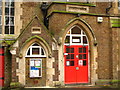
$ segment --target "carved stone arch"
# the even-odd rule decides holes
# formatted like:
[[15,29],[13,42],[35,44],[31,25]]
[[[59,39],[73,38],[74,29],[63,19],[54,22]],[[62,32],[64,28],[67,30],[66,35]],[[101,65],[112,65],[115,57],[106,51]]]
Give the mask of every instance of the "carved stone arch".
[[[69,30],[69,29],[75,25],[77,25],[85,32],[88,37],[89,40],[93,42],[93,44],[97,45],[97,41],[93,30],[89,24],[84,20],[80,18],[75,18],[73,19],[67,23],[65,27],[63,28],[61,33],[60,34],[60,39],[62,36],[62,40],[61,43],[64,43],[64,41],[66,34]],[[64,39],[63,40],[63,38],[64,38]]]
[[[35,42],[36,42],[42,46],[44,49],[45,47],[45,52],[48,52],[46,54],[47,56],[51,56],[51,49],[46,41],[42,38],[36,35],[26,40],[23,44],[20,49],[21,50],[25,47],[27,48]],[[20,51],[20,52],[21,52],[22,51]]]
[[[79,26],[86,34],[87,38],[88,36],[89,44],[89,64],[90,62],[89,68],[90,72],[89,70],[89,77],[88,77],[90,85],[91,84],[96,84],[94,83],[98,80],[97,73],[97,62],[96,60],[98,56],[97,50],[97,46],[95,45],[97,45],[97,41],[94,33],[91,27],[87,22],[82,19],[78,17],[79,18],[75,18],[68,22],[64,28],[62,30],[59,36],[60,36],[59,41],[61,43],[59,47],[59,60],[63,60],[61,61],[59,61],[60,68],[61,66],[62,68],[63,69],[59,68],[60,72],[60,78],[59,76],[60,81],[64,82],[64,72],[65,74],[64,70],[64,66],[63,68],[64,64],[64,55],[60,53],[64,53],[64,43],[67,32],[75,25]],[[63,82],[62,84],[64,84]]]
[[[51,56],[51,49],[46,41],[42,38],[36,35],[26,40],[20,48],[20,54],[22,54],[22,56],[23,57],[19,58],[18,62],[18,66],[19,66],[16,72],[20,83],[24,85],[26,85],[26,53],[28,49],[33,43],[37,43],[43,48],[44,48],[46,55],[45,59],[46,57],[46,63],[47,63],[48,63],[49,59]],[[46,69],[47,68],[47,64],[46,65]]]

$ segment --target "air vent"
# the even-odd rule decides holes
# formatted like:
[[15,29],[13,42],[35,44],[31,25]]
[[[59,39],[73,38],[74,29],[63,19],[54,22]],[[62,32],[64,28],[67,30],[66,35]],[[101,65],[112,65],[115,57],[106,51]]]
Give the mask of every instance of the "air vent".
[[41,28],[39,27],[32,27],[32,33],[37,34],[41,34]]

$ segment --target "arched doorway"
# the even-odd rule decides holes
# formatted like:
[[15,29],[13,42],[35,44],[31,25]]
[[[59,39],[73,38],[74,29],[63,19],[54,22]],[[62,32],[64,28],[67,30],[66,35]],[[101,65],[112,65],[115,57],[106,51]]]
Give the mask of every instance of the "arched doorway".
[[88,53],[89,47],[89,43],[88,38],[86,34],[78,25],[74,25],[67,33],[65,38],[64,47],[64,68],[65,66],[64,73],[64,78],[65,84],[70,84],[83,83],[87,83],[89,82],[88,79],[89,81],[88,77],[89,71],[88,73],[89,69],[89,51]]
[[30,46],[26,52],[26,57],[25,55],[26,61],[25,59],[26,69],[26,75],[25,73],[26,81],[26,86],[45,86],[46,84],[46,53],[43,47],[40,46],[39,43],[36,42],[34,43]]

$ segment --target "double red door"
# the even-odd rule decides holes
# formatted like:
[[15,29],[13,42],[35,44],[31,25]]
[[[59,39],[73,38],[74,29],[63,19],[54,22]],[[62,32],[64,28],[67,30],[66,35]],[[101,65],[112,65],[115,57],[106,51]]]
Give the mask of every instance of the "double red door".
[[0,48],[0,87],[4,86],[4,52],[3,48]]
[[88,83],[88,46],[81,46],[77,45],[74,45],[70,46],[65,46],[64,51],[64,55],[65,61],[64,59],[65,63],[64,61],[65,69],[65,84],[69,84],[84,83]]

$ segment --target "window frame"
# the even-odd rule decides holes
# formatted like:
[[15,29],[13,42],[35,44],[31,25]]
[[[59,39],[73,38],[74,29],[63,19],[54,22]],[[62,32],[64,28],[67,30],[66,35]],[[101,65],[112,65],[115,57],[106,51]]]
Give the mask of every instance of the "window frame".
[[[9,35],[14,35],[15,33],[15,10],[14,6],[12,7],[11,5],[12,1],[15,1],[13,0],[8,0],[8,2],[5,2],[5,11],[7,7],[9,10],[7,11],[9,11],[7,16],[6,11],[3,12],[5,12],[4,19],[4,34]],[[14,15],[11,15],[11,10],[13,7],[14,11]],[[9,23],[8,21],[8,25],[6,25],[6,17],[8,17]],[[13,24],[10,24],[10,19],[13,18]],[[6,33],[6,27],[8,27],[8,33]],[[11,33],[11,29],[13,26],[13,33]],[[6,7],[6,3],[9,3],[8,7],[7,5]]]
[[[33,45],[38,43],[34,43],[27,49],[26,54],[25,58],[26,57],[46,57],[46,54],[44,49],[38,44],[40,46],[33,46]],[[32,52],[32,48],[39,48],[39,54],[37,55],[33,55]],[[41,54],[41,49],[43,49],[44,55]],[[28,52],[30,48],[30,55],[27,55]]]
[[[70,28],[70,29],[67,33],[65,39],[66,39],[67,36],[71,37],[70,38],[70,43],[65,43],[64,41],[64,45],[89,45],[89,41],[87,36],[83,30],[77,25],[74,25],[74,26]],[[74,27],[78,27],[81,31],[81,34],[72,34],[72,30]],[[72,38],[74,37],[79,37],[80,39],[80,43],[75,43],[71,40],[74,40]],[[85,36],[87,40],[87,44],[84,44],[83,41],[83,37]],[[68,34],[69,31],[71,33]]]

